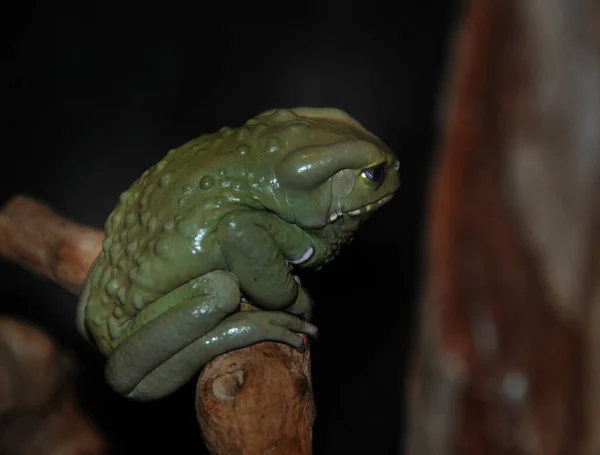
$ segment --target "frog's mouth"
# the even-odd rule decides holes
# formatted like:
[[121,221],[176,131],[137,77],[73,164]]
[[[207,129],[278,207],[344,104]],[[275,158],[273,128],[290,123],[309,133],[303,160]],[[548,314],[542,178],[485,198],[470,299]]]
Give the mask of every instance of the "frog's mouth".
[[358,208],[345,212],[340,210],[332,212],[329,216],[329,222],[333,222],[342,216],[357,217],[368,213],[373,211],[384,204],[391,200],[394,195],[393,193],[389,194],[374,202]]

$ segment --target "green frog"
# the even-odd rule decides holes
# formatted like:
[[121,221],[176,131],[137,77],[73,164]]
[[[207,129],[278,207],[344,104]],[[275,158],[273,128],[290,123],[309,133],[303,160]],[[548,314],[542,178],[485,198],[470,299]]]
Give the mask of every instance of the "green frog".
[[[167,397],[194,376],[204,364],[220,354],[266,340],[284,343],[302,351],[305,347],[302,334],[315,338],[318,330],[311,322],[312,300],[294,272],[304,268],[319,268],[333,259],[343,244],[348,243],[364,220],[391,199],[400,185],[398,160],[391,149],[348,114],[336,108],[301,108],[268,110],[237,128],[224,127],[214,134],[205,134],[172,150],[121,194],[119,202],[106,221],[104,246],[90,269],[77,306],[79,331],[106,356],[105,378],[117,393],[142,402]],[[258,311],[239,311],[242,300],[251,301]]]

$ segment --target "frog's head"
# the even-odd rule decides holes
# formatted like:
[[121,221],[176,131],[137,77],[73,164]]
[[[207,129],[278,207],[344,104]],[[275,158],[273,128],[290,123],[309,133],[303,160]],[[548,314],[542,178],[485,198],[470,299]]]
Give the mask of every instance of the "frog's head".
[[[285,194],[287,201],[293,212],[293,222],[302,228],[326,239],[329,244],[339,244],[351,237],[360,224],[384,204],[390,200],[400,185],[399,170],[399,161],[392,151],[377,138],[356,123],[344,122],[343,129],[345,133],[327,137],[334,141],[321,141],[316,145],[309,144],[300,146],[289,151],[277,164],[276,173],[280,188]],[[328,130],[337,129],[334,121],[326,126]]]

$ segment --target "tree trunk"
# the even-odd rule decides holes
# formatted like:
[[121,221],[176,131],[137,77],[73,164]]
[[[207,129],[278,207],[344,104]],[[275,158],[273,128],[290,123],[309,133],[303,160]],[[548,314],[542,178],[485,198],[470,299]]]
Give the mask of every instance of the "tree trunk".
[[531,454],[600,454],[600,278],[599,274],[600,208],[600,4],[591,0],[480,0],[466,2],[455,50],[444,136],[433,180],[429,210],[425,284],[422,290],[417,346],[410,373],[408,393],[406,454],[410,455]]

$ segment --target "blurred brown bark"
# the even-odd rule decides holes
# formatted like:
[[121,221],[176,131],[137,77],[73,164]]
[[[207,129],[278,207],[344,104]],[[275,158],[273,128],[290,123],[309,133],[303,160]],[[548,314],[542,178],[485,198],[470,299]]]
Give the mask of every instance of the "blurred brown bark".
[[599,279],[600,163],[600,3],[590,0],[480,0],[466,2],[455,48],[444,137],[433,181],[429,210],[426,273],[420,311],[417,345],[409,377],[406,451],[407,455],[533,454],[600,454],[600,283]]
[[[198,379],[196,398],[197,418],[203,432],[203,438],[214,455],[262,455],[268,453],[294,455],[308,455],[312,453],[312,430],[315,414],[310,372],[310,350],[305,336],[306,351],[302,353],[277,343],[265,342],[222,355],[206,365]],[[84,283],[87,271],[100,250],[104,235],[101,231],[82,226],[60,217],[47,207],[25,196],[15,196],[0,209],[0,255],[42,276],[49,278],[77,295]],[[251,305],[243,304],[242,311],[253,310]]]
[[0,322],[0,422],[0,453],[7,455],[103,455],[109,453],[102,437],[91,424],[78,406],[73,375],[74,369],[72,359],[60,351],[52,340],[40,330],[26,323],[11,318],[1,317]]

